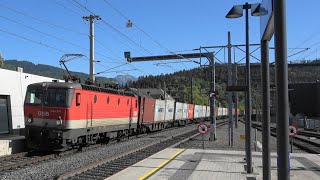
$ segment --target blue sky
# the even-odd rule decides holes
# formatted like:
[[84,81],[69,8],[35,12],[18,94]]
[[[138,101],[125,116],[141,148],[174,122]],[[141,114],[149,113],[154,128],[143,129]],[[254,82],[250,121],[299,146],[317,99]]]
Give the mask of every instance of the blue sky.
[[[143,56],[169,54],[167,52],[182,53],[196,52],[190,50],[204,46],[227,45],[227,32],[231,31],[232,44],[245,44],[245,21],[244,17],[236,19],[226,19],[225,16],[232,6],[238,4],[245,4],[245,0],[201,0],[197,1],[191,0],[157,0],[120,0],[52,0],[48,1],[38,0],[19,1],[15,0],[0,0],[0,51],[5,59],[29,60],[36,64],[47,64],[59,67],[59,60],[65,53],[80,53],[89,57],[89,24],[81,18],[90,14],[89,10],[102,18],[104,20],[95,22],[95,59],[102,62],[96,64],[95,69],[96,73],[118,66],[115,70],[127,70],[123,72],[135,76],[165,73],[171,73],[178,70],[193,68],[199,66],[194,63],[172,63],[156,66],[156,62],[134,63],[121,66],[125,61],[123,51],[130,51],[133,56]],[[307,0],[308,4],[292,0],[287,2],[287,26],[288,48],[312,48],[303,53],[290,57],[289,60],[302,59],[314,59],[318,57],[320,45],[320,24],[317,19],[317,10],[320,5],[320,0]],[[259,18],[250,16],[250,43],[259,43],[260,33]],[[66,65],[73,71],[89,72],[89,62],[86,58],[69,61]],[[216,56],[222,61],[227,61],[227,52],[223,50]],[[241,60],[245,54],[238,49],[235,53],[235,61]],[[132,28],[124,27],[128,18],[135,24]],[[100,74],[107,77],[113,77],[119,74],[114,72]],[[301,50],[299,49],[288,49],[288,56]],[[270,61],[274,60],[274,51],[270,50]],[[253,54],[259,59],[259,50]],[[252,0],[248,3],[257,3],[261,2]],[[269,47],[274,47],[272,39]],[[258,61],[252,58],[252,62]],[[252,51],[256,47],[251,47]]]

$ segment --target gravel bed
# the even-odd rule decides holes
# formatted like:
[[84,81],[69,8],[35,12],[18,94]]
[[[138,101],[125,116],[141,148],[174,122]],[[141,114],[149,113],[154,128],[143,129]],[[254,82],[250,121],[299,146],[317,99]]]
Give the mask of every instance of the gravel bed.
[[18,180],[26,179],[30,179],[34,180],[39,179],[51,179],[64,173],[80,167],[82,167],[95,162],[101,159],[104,159],[112,157],[128,151],[151,143],[165,138],[171,136],[193,129],[196,129],[197,125],[190,125],[185,127],[173,129],[164,130],[147,136],[143,136],[138,138],[134,138],[127,140],[123,140],[117,143],[113,143],[93,150],[81,152],[65,157],[47,162],[42,163],[12,172],[0,172],[0,179],[20,179]]
[[[239,121],[238,126],[238,128],[234,128],[234,143],[233,147],[230,147],[228,137],[229,139],[228,125],[225,125],[217,128],[217,140],[215,141],[208,141],[209,137],[209,135],[204,135],[205,145],[205,149],[211,149],[236,150],[245,151],[245,140],[240,140],[240,135],[244,135],[245,133],[245,125]],[[202,137],[201,135],[196,137],[191,140],[184,143],[176,147],[183,148],[202,148]],[[272,152],[276,152],[276,148],[277,144],[276,138],[272,136],[270,136],[270,148]],[[255,137],[255,131],[253,127],[251,133],[252,142],[251,146],[253,151],[255,150],[255,146],[253,142]],[[308,153],[303,150],[302,150],[297,147],[293,146],[293,153]],[[262,142],[262,134],[258,129],[257,131],[257,139],[261,144]],[[256,151],[260,151],[258,147]]]

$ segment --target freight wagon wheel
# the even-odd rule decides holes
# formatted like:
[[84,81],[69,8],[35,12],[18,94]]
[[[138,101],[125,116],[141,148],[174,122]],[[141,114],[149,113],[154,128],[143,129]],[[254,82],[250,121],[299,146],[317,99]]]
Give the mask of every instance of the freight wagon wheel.
[[145,125],[142,130],[143,130],[143,134],[148,132],[148,129]]
[[78,151],[82,151],[83,143],[83,138],[81,137],[79,137],[77,141],[78,147]]
[[117,140],[118,143],[123,135],[123,132],[120,130],[121,131],[118,131],[116,140]]

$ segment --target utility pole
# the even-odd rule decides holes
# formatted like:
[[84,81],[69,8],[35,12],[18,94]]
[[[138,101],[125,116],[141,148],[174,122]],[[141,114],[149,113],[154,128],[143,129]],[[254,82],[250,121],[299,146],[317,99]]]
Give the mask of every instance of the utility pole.
[[[233,93],[233,97],[235,113],[235,120],[234,118],[235,124],[235,128],[238,128],[238,110],[237,112],[238,106],[238,92],[236,91],[234,92]],[[235,64],[234,63],[233,79],[233,86],[237,86],[237,65]]]
[[95,18],[97,20],[101,20],[101,18],[99,16],[95,15],[91,15],[89,16],[83,16],[82,18],[87,21],[90,21],[90,83],[93,84],[94,84],[95,80],[94,69],[94,22]]
[[190,90],[191,96],[190,95],[191,98],[191,104],[194,104],[194,100],[193,87],[193,79],[191,76],[191,92]]
[[266,180],[271,180],[271,165],[270,144],[270,77],[269,56],[269,41],[265,40],[261,40],[261,71],[262,99],[262,146],[263,172],[263,179]]
[[278,164],[277,162],[278,170],[278,179],[285,180],[289,180],[290,178],[289,150],[289,127],[289,109],[288,86],[288,74],[287,51],[287,40],[286,17],[286,0],[278,0],[273,2],[274,10],[274,39],[275,49],[276,83],[277,107],[277,142]]
[[164,99],[166,99],[166,82],[164,82]]
[[210,87],[210,97],[209,95],[210,101],[210,136],[209,141],[214,141],[217,139],[216,134],[216,123],[215,106],[215,95],[216,97],[215,88],[215,68],[214,57],[214,53],[212,53],[210,57],[208,57],[209,62],[211,69]]
[[[229,142],[229,146],[233,146],[233,123],[232,108],[233,110],[232,101],[232,92],[229,91],[228,94],[228,105],[229,123]],[[231,35],[229,31],[228,34],[228,64],[227,69],[228,75],[228,79],[227,83],[229,87],[230,86],[232,85],[232,81],[231,62]]]

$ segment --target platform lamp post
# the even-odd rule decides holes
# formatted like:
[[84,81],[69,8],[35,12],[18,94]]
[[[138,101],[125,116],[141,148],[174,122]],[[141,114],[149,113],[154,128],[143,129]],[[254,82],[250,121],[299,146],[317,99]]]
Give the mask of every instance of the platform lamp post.
[[245,111],[245,129],[246,139],[245,143],[246,147],[246,155],[247,169],[247,173],[251,173],[253,172],[252,163],[251,140],[251,87],[250,82],[251,84],[250,75],[250,67],[249,36],[249,23],[248,12],[250,8],[251,10],[251,15],[254,16],[260,16],[260,12],[259,10],[260,4],[250,4],[246,3],[243,5],[237,5],[233,6],[226,16],[226,18],[238,18],[243,16],[243,10],[245,10],[246,29],[246,79],[245,83],[246,82]]

